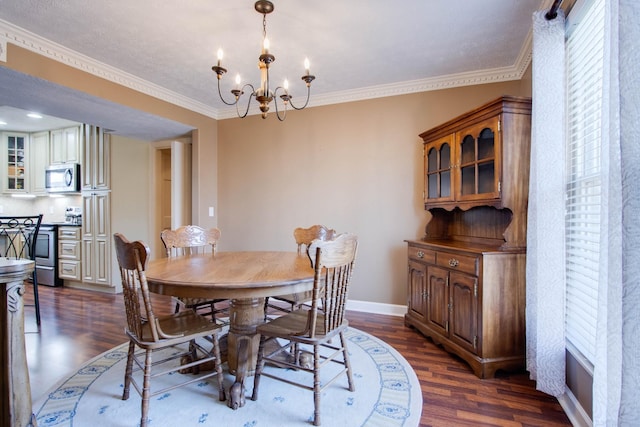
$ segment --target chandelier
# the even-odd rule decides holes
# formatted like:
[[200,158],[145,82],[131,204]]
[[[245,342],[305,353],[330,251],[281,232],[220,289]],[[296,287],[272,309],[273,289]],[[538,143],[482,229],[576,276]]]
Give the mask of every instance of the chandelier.
[[[220,81],[227,70],[220,65],[223,58],[223,52],[220,48],[217,53],[217,64],[212,67],[217,76],[217,84],[219,97],[226,105],[235,106],[238,117],[242,118],[246,117],[251,103],[251,99],[255,98],[262,113],[262,118],[266,119],[270,104],[274,100],[276,115],[280,121],[284,121],[288,105],[297,110],[302,110],[308,105],[310,94],[310,85],[315,78],[309,71],[309,61],[305,58],[304,64],[305,74],[300,78],[306,83],[307,91],[305,104],[299,107],[294,104],[288,88],[288,82],[285,78],[283,85],[271,90],[269,75],[270,64],[275,61],[275,56],[269,52],[269,41],[267,37],[266,22],[266,15],[274,11],[274,6],[271,1],[263,0],[257,0],[254,6],[255,10],[263,15],[263,43],[258,65],[261,76],[261,82],[258,89],[248,83],[241,87],[240,75],[236,75],[235,88],[231,90],[235,101],[229,102],[223,98],[220,87]],[[247,89],[251,90],[244,113],[239,110],[239,101]],[[278,107],[277,97],[283,100],[284,108],[282,115]]]

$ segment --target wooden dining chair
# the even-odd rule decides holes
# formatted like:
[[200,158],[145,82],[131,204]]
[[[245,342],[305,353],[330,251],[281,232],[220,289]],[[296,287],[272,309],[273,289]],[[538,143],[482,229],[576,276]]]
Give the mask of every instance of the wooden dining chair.
[[[24,258],[35,261],[37,239],[43,216],[43,214],[28,216],[4,216],[0,217],[0,256],[17,259]],[[32,277],[36,323],[39,327],[41,323],[38,289],[37,272],[35,268]]]
[[[220,230],[216,228],[206,229],[193,225],[185,225],[174,230],[168,229],[161,231],[161,238],[166,250],[167,257],[180,256],[208,252],[214,255],[217,243],[220,238],[221,234]],[[182,308],[191,309],[205,315],[210,315],[214,321],[218,322],[217,314],[222,313],[228,313],[228,299],[187,298],[179,297],[174,297],[176,314]],[[224,305],[218,308],[216,304]]]
[[[264,376],[282,381],[314,392],[314,425],[320,425],[320,403],[321,393],[342,374],[346,374],[350,392],[355,390],[344,331],[348,326],[348,322],[344,315],[358,244],[356,235],[344,233],[329,241],[314,240],[309,247],[309,253],[312,254],[314,270],[314,282],[310,309],[304,306],[257,327],[257,333],[261,335],[254,381],[252,399],[257,401],[260,379]],[[330,362],[338,363],[344,367],[331,378],[321,378],[321,368]],[[313,374],[313,380],[306,382],[297,381],[289,376],[295,370]],[[266,353],[265,341],[273,338],[285,340],[286,344],[271,349]],[[290,369],[264,371],[264,367],[267,362],[273,365]],[[333,344],[332,340],[338,334],[341,345]],[[296,349],[293,357],[289,357],[291,347]],[[330,351],[321,353],[322,347]],[[308,357],[312,357],[312,363],[308,363]],[[322,311],[319,306],[322,300]]]
[[[314,225],[308,228],[297,227],[293,233],[297,246],[297,250],[299,254],[308,253],[309,246],[313,240],[319,239],[322,240],[332,240],[336,234],[336,230],[329,229],[323,225]],[[265,320],[267,316],[268,309],[272,309],[287,313],[299,308],[303,304],[311,300],[312,291],[275,296],[265,298]]]
[[[217,374],[219,396],[220,401],[226,400],[223,384],[219,339],[221,326],[192,310],[187,310],[161,317],[154,314],[153,308],[145,274],[145,268],[150,252],[149,247],[140,241],[130,242],[120,233],[114,235],[115,248],[121,274],[127,321],[125,332],[129,339],[129,344],[122,399],[127,401],[131,383],[142,397],[140,427],[148,426],[149,398],[164,393],[174,388],[201,381]],[[178,384],[151,391],[151,379],[164,374],[174,374],[178,371],[189,371],[198,374],[200,365],[213,362],[215,370],[199,375],[195,375]],[[153,362],[153,351],[174,347],[176,350],[170,354],[163,354],[161,360]],[[140,370],[144,371],[142,385],[138,383],[133,374]],[[199,339],[205,339],[212,344],[212,349],[207,351]],[[152,368],[161,365],[162,370],[158,373],[152,372]],[[136,354],[136,347],[143,350],[143,354]],[[168,364],[177,359],[180,363]],[[186,358],[190,363],[183,363]]]

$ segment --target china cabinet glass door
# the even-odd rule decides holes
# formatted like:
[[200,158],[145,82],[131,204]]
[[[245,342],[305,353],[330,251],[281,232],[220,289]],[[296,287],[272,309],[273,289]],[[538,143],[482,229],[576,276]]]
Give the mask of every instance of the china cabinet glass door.
[[439,200],[452,200],[453,195],[452,190],[452,173],[451,169],[452,155],[452,145],[447,139],[433,144],[429,144],[425,147],[426,177],[426,199],[430,201]]
[[459,134],[459,163],[460,183],[458,200],[475,200],[499,197],[499,155],[499,136],[498,129],[499,117],[465,130]]

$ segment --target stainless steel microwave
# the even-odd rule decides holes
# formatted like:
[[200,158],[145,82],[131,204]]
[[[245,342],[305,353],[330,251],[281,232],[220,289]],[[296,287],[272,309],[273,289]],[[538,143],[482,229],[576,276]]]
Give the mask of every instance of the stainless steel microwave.
[[80,192],[80,164],[74,163],[70,163],[66,164],[52,165],[46,168],[45,179],[46,190],[51,193],[75,193]]

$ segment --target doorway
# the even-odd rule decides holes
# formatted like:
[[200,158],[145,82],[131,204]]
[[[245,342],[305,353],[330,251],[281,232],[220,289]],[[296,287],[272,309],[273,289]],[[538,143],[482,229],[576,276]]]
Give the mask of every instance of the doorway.
[[149,205],[153,206],[155,211],[152,238],[152,253],[161,254],[165,253],[164,247],[159,237],[162,230],[169,228],[173,229],[192,223],[192,207],[191,186],[192,166],[191,155],[192,151],[190,138],[184,138],[177,140],[153,143],[152,158],[154,201]]

